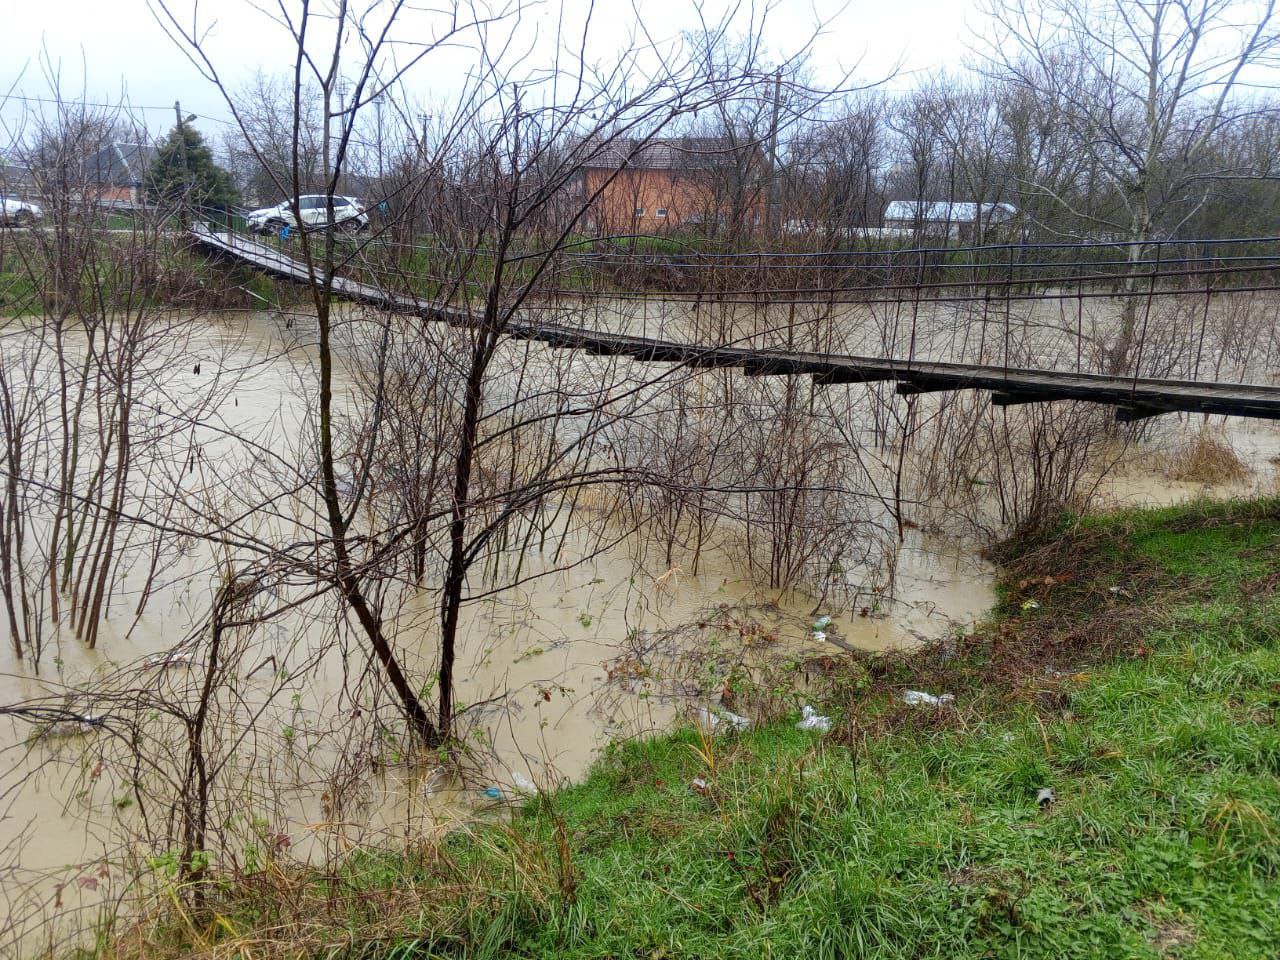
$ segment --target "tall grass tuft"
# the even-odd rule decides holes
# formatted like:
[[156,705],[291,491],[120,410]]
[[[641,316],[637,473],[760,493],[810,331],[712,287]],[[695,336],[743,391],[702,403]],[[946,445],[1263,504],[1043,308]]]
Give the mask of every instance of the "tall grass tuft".
[[1251,469],[1240,457],[1223,431],[1205,425],[1199,433],[1171,455],[1166,466],[1166,474],[1172,481],[1217,485],[1241,481],[1250,475]]

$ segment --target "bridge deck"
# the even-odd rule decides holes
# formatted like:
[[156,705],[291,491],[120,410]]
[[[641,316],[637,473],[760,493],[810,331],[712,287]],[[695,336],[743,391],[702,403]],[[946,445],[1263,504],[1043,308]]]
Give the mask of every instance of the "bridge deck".
[[[1178,411],[1280,419],[1280,386],[1127,377],[982,365],[702,345],[594,331],[559,325],[516,321],[507,328],[510,336],[599,355],[622,356],[645,362],[679,363],[699,367],[735,367],[750,375],[811,375],[821,384],[895,381],[900,393],[954,390],[990,390],[997,405],[1072,399],[1115,406],[1117,419],[1127,421]],[[237,261],[287,281],[309,285],[312,281],[305,265],[266,245],[235,235],[196,228],[191,233],[197,245],[211,254]],[[473,322],[466,311],[397,294],[343,277],[334,277],[333,288],[341,297],[389,311],[462,326]]]

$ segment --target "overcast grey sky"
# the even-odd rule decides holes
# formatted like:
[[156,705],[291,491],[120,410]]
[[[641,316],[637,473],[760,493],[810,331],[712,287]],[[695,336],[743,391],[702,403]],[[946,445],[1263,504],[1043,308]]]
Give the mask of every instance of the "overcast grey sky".
[[[173,123],[172,101],[180,99],[185,110],[204,117],[198,124],[213,134],[228,114],[218,94],[197,72],[159,26],[144,0],[0,0],[0,96],[10,96],[0,115],[11,131],[20,116],[18,97],[37,98],[51,96],[50,73],[58,74],[63,97],[114,103],[125,97],[156,134]],[[967,23],[976,20],[976,0],[778,0],[765,37],[776,52],[796,48],[822,19],[831,21],[814,48],[814,66],[830,78],[859,63],[856,76],[864,81],[879,78],[901,64],[897,86],[910,85],[912,76],[948,65],[958,65],[966,53]],[[208,37],[213,57],[234,88],[260,68],[273,73],[289,66],[280,31],[244,0],[201,0],[202,19],[218,21]],[[597,0],[592,30],[591,56],[604,60],[624,42],[635,21],[629,0]],[[550,43],[532,40],[536,31],[545,38],[560,16],[562,3],[569,19],[581,18],[587,0],[547,0],[532,3],[520,29],[533,45],[533,58],[550,59]],[[691,0],[638,0],[647,27],[659,37],[670,37],[695,24]],[[412,75],[408,92],[424,102],[448,96],[452,70],[435,68]],[[711,16],[731,6],[731,0],[705,0]],[[170,0],[173,9],[191,11],[193,0]],[[468,55],[458,52],[453,65],[464,72]]]

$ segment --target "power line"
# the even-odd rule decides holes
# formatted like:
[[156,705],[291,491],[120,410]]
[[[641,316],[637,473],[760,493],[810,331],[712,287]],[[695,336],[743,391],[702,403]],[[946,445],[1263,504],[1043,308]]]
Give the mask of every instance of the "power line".
[[[7,94],[0,97],[0,105],[9,100],[15,100],[25,102],[51,104],[71,104],[80,106],[129,112],[138,111],[172,111],[172,106],[160,106],[140,105],[129,103],[107,103],[84,101],[71,101],[64,99],[32,96],[20,94]],[[196,118],[226,125],[233,125],[231,120],[195,113]]]

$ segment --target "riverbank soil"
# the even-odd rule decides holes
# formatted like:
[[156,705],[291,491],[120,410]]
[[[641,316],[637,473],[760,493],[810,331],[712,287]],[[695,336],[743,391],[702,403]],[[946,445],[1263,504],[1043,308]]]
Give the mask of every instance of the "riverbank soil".
[[[1268,957],[1280,943],[1280,504],[1267,500],[1066,518],[1047,533],[1007,542],[996,554],[1003,570],[998,608],[976,632],[905,655],[872,655],[806,665],[813,704],[835,721],[827,735],[795,729],[795,716],[737,734],[681,733],[613,748],[582,784],[524,804],[493,822],[390,853],[355,852],[335,870],[302,873],[264,867],[252,876],[222,878],[208,891],[203,914],[181,913],[159,877],[155,909],[135,925],[116,927],[109,955],[444,957],[925,957]],[[908,689],[955,696],[942,706],[904,704]]]

